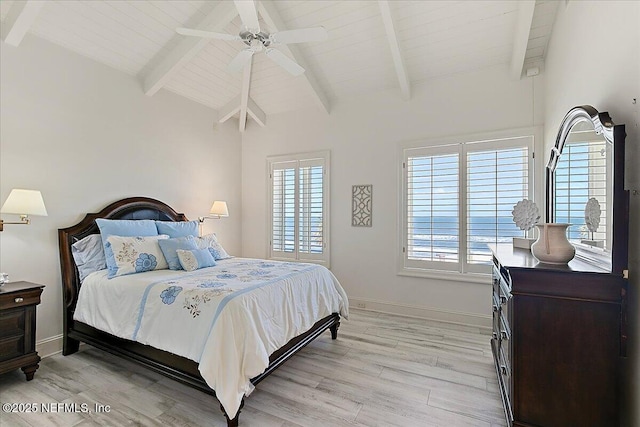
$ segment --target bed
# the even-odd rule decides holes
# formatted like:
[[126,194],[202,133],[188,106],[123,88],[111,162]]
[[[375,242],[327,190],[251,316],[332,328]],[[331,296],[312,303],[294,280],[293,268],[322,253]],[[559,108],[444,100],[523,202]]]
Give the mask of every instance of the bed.
[[[228,426],[236,426],[245,398],[257,384],[307,344],[329,329],[332,339],[336,339],[341,316],[348,315],[348,304],[345,293],[333,277],[338,296],[328,296],[304,288],[315,289],[318,275],[332,275],[325,268],[308,264],[280,263],[264,260],[234,259],[220,261],[217,266],[181,273],[169,270],[157,270],[117,277],[109,281],[103,271],[91,273],[82,283],[72,252],[72,245],[87,236],[100,233],[96,219],[124,220],[187,221],[186,217],[163,202],[145,197],[135,197],[116,201],[97,213],[89,213],[78,224],[58,230],[63,290],[63,355],[69,355],[78,351],[81,341],[122,357],[207,393],[217,397]],[[147,332],[164,324],[161,318],[152,315],[173,309],[164,316],[181,316],[185,308],[199,323],[188,330],[210,331],[208,335],[193,334],[193,342],[186,342],[181,334],[174,334],[170,340],[164,338],[172,327],[167,319],[162,334]],[[253,313],[264,312],[268,304],[280,304],[278,312],[302,313],[306,309],[300,300],[313,300],[308,306],[324,306],[302,315],[305,320],[293,328],[280,321],[266,325],[265,318]],[[134,326],[119,328],[125,322],[116,315],[94,315],[108,305],[109,298],[124,307],[119,312],[129,312]],[[206,303],[196,307],[197,313],[187,303],[188,290],[198,298],[218,298],[218,304],[206,312]],[[184,304],[172,304],[178,295],[168,291],[184,288]],[[293,286],[309,295],[292,299],[289,295]],[[265,277],[241,276],[240,271],[249,271]],[[250,284],[240,283],[238,276],[257,281]],[[325,303],[327,298],[341,300],[338,309],[335,302]],[[108,318],[116,316],[101,323],[94,318]],[[274,295],[281,295],[282,301],[274,299]],[[240,325],[241,320],[250,326]]]

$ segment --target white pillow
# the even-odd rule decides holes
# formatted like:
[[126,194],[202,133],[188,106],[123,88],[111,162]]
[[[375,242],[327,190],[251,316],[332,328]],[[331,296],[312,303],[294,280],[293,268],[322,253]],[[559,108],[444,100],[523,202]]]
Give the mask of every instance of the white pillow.
[[114,276],[118,276],[137,273],[154,270],[167,269],[168,265],[158,243],[159,239],[168,239],[169,235],[160,235],[156,236],[134,237],[109,236],[107,240],[112,249],[117,270]]
[[218,241],[216,235],[212,233],[195,239],[198,249],[209,249],[213,256],[215,260],[225,259],[233,257],[229,255]]
[[212,267],[216,265],[213,255],[209,249],[204,249],[186,250],[178,249],[176,252],[180,263],[183,269],[187,271],[193,271],[201,268]]

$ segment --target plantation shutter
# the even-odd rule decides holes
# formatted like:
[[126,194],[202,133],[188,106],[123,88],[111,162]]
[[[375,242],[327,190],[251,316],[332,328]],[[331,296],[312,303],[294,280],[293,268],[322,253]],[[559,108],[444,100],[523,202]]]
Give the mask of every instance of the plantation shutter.
[[[572,224],[568,230],[568,239],[573,240],[583,239],[609,242],[607,223],[609,219],[606,215],[609,195],[607,191],[607,163],[608,145],[603,139],[599,141],[572,141],[566,144],[558,161],[555,173],[555,222]],[[589,232],[585,223],[585,206],[590,198],[596,198],[600,204],[601,214],[600,223],[595,233]]]
[[530,199],[530,180],[529,173],[530,151],[528,147],[529,138],[521,138],[516,140],[512,139],[487,143],[470,144],[465,148],[466,156],[467,205],[466,214],[466,271],[475,272],[487,272],[486,267],[482,266],[491,263],[491,253],[487,244],[496,243],[510,243],[515,236],[524,237],[524,232],[515,225],[512,215],[514,204],[525,198]]
[[271,221],[270,258],[306,261],[328,263],[328,253],[326,249],[326,236],[328,220],[327,215],[327,199],[326,160],[322,157],[305,159],[276,162],[270,162],[271,196]]
[[323,190],[323,183],[324,171],[322,159],[300,161],[298,172],[299,193],[298,222],[298,237],[300,258],[312,259],[318,254],[322,254],[324,245],[323,232],[324,203]]
[[272,186],[272,229],[271,248],[273,255],[282,258],[290,258],[295,259],[296,245],[295,217],[296,201],[296,178],[297,162],[287,162],[273,163],[271,172]]
[[514,205],[523,198],[532,199],[533,147],[534,136],[517,136],[512,137],[428,147],[409,148],[403,149],[403,212],[402,267],[407,274],[421,274],[420,270],[455,271],[461,273],[489,273],[491,261],[489,244],[510,243],[513,236],[525,236],[512,220],[512,212]]
[[405,263],[407,267],[430,268],[446,270],[457,270],[459,261],[460,228],[458,211],[459,197],[459,153],[440,153],[436,150],[423,149],[413,150],[407,155],[405,163],[406,173],[406,230]]

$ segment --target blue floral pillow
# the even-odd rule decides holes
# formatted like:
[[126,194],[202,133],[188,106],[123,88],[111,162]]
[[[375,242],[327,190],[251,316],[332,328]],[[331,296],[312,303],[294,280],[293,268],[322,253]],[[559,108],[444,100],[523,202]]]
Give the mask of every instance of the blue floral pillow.
[[118,276],[168,268],[168,265],[158,243],[160,240],[169,239],[165,234],[160,236],[132,237],[109,236],[107,240],[113,253],[116,266],[117,269],[113,277]]
[[100,230],[101,239],[102,239],[108,272],[108,277],[110,278],[115,276],[117,269],[113,254],[107,240],[109,236],[124,236],[128,237],[143,236],[157,236],[158,234],[155,221],[151,220],[112,220],[100,218],[95,221]]
[[182,268],[187,271],[193,271],[202,268],[215,266],[216,262],[210,252],[206,249],[183,250],[178,249],[177,254]]

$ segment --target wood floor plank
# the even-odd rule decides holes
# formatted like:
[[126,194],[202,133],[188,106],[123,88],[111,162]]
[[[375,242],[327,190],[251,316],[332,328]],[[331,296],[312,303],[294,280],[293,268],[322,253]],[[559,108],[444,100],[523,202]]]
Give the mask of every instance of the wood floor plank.
[[[351,321],[343,320],[336,340],[331,340],[328,332],[307,346],[262,382],[246,400],[240,418],[240,427],[388,426],[417,427],[441,426],[501,427],[505,425],[488,338],[480,328],[351,309]],[[64,427],[106,426],[225,427],[226,423],[215,398],[95,348],[83,345],[81,351],[71,356],[54,355],[42,361],[33,381],[26,382],[20,370],[0,375],[0,401],[5,402],[54,402],[111,405],[110,413],[0,414],[2,427]]]
[[490,423],[455,413],[431,407],[425,407],[425,411],[415,412],[399,411],[396,409],[383,409],[377,406],[365,405],[359,413],[357,420],[368,426],[376,426],[385,427],[389,426],[400,427],[412,426],[433,427],[453,426],[458,427],[491,427]]

